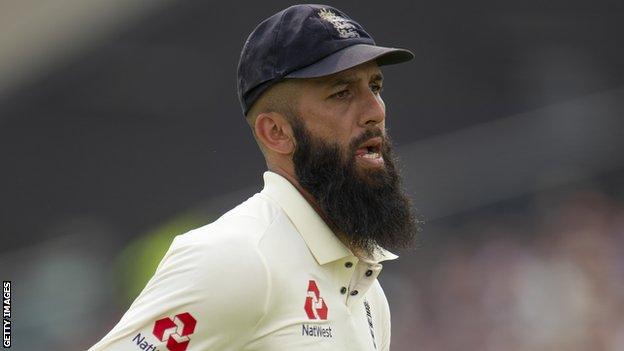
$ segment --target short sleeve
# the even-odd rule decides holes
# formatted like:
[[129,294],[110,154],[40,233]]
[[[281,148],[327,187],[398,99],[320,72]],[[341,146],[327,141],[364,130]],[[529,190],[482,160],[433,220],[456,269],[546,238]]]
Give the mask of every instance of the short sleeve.
[[269,274],[266,264],[257,247],[247,242],[227,241],[218,244],[202,242],[198,244],[177,237],[149,282],[118,323],[102,340],[92,347],[89,351],[110,350],[170,350],[238,350],[253,336],[255,328],[265,314],[270,293]]

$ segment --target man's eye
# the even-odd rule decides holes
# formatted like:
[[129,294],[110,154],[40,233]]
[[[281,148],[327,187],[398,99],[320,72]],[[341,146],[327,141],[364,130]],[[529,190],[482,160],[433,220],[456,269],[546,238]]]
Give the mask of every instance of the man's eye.
[[381,93],[382,89],[382,86],[380,85],[374,84],[372,85],[371,86],[371,91],[372,91],[377,94]]
[[340,91],[331,95],[330,97],[332,98],[343,99],[348,98],[350,94],[350,91],[347,89]]

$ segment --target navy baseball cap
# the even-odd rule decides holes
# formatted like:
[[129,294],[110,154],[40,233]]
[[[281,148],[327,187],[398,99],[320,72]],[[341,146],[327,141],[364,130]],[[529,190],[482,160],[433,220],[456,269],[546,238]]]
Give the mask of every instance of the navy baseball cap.
[[303,4],[292,6],[277,13],[260,23],[249,36],[242,50],[238,67],[238,95],[244,114],[248,112],[255,101],[271,86],[286,78],[311,78],[324,76],[339,72],[375,59],[378,65],[394,64],[410,60],[414,57],[413,53],[405,49],[377,46],[372,38],[359,24],[344,13],[332,7],[324,5]]

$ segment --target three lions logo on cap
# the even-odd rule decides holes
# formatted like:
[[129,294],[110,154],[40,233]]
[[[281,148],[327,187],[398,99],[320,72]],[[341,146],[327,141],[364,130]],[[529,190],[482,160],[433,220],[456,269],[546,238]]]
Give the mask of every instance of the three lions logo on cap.
[[355,27],[349,20],[336,14],[330,10],[323,8],[318,13],[319,17],[324,20],[332,24],[338,33],[341,38],[356,38],[360,36]]

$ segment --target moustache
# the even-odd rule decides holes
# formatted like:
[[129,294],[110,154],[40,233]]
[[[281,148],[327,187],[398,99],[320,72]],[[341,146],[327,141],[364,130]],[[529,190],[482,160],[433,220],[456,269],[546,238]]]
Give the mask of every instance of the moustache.
[[349,144],[350,149],[355,150],[363,143],[372,138],[377,137],[381,137],[384,144],[386,143],[387,139],[386,134],[379,128],[371,128],[366,130],[361,134],[357,137],[353,138]]

